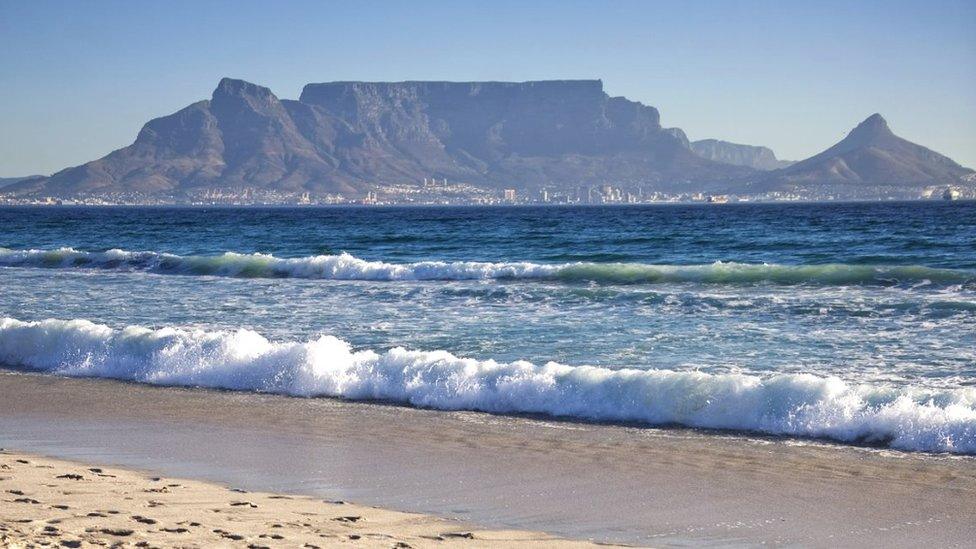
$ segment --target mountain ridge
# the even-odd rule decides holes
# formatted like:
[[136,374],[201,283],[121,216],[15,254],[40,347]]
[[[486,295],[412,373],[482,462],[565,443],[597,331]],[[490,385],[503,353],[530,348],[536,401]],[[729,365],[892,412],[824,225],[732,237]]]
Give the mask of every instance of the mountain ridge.
[[764,189],[790,189],[799,185],[810,184],[825,186],[876,188],[920,187],[961,184],[975,172],[959,164],[947,157],[900,137],[893,133],[884,117],[878,113],[874,113],[861,122],[840,141],[822,152],[784,168],[770,173],[757,186]]
[[824,195],[868,195],[878,188],[906,189],[972,183],[974,172],[937,153],[896,136],[880,113],[869,116],[841,141],[817,155],[784,167],[769,148],[711,140],[690,141],[680,128],[662,128],[657,108],[605,93],[601,79],[514,82],[460,82],[436,81],[308,83],[297,100],[278,98],[269,88],[238,79],[223,78],[208,98],[145,123],[133,143],[96,160],[46,176],[9,183],[2,191],[8,196],[202,196],[218,191],[274,193],[291,196],[304,194],[360,197],[381,186],[418,187],[427,180],[447,180],[494,192],[509,188],[530,192],[549,190],[589,197],[591,188],[612,184],[638,196],[646,192],[682,193],[715,192],[744,195],[795,194],[813,189]]
[[716,139],[704,139],[688,143],[689,147],[698,155],[711,160],[736,165],[744,166],[762,171],[773,170],[789,166],[795,162],[778,159],[772,149],[764,146],[745,145]]
[[375,184],[417,184],[426,178],[447,178],[493,188],[592,185],[612,180],[668,187],[686,181],[720,181],[747,174],[748,170],[709,161],[693,154],[675,135],[662,129],[656,108],[604,93],[601,80],[506,82],[335,82],[306,84],[298,101],[278,98],[270,89],[242,80],[223,78],[209,100],[198,101],[170,115],[153,119],[142,128],[133,144],[93,161],[8,190],[25,194],[141,193],[171,194],[214,187],[239,189],[248,187],[283,192],[362,194]]

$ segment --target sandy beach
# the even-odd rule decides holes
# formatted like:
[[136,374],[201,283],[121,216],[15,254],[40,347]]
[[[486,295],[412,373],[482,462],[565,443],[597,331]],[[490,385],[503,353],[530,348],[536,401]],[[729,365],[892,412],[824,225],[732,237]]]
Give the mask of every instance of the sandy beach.
[[[127,543],[158,533],[158,525],[138,523],[131,516],[146,516],[171,529],[186,521],[201,522],[199,543],[232,542],[214,529],[245,536],[247,543],[270,545],[271,524],[298,523],[289,538],[322,546],[325,542],[352,541],[390,546],[400,540],[416,547],[448,543],[555,543],[542,535],[510,532],[544,532],[562,538],[647,546],[788,544],[815,547],[914,547],[923,542],[940,547],[970,546],[976,522],[976,463],[973,459],[844,446],[785,438],[766,438],[462,412],[444,412],[322,398],[306,399],[247,393],[156,387],[105,380],[73,379],[0,371],[0,447],[70,460],[72,464],[6,454],[1,508],[8,533],[43,534],[44,527],[89,529],[87,513],[117,510],[121,513],[98,518],[98,527],[134,530]],[[88,501],[82,489],[94,492],[107,479],[124,485],[106,485],[111,500]],[[337,499],[415,514],[326,503]],[[44,521],[70,518],[84,510],[85,519],[50,525]],[[183,537],[159,537],[152,544],[186,541]],[[474,531],[474,541],[443,536]],[[112,480],[92,474],[92,466],[118,477]],[[302,494],[291,500],[273,500],[271,494]],[[363,515],[364,521],[344,522],[333,518]],[[149,507],[149,501],[171,502],[168,507]],[[56,477],[67,474],[82,474],[83,480]],[[303,512],[314,513],[315,521],[300,519]],[[52,505],[67,505],[79,511],[54,509]],[[169,493],[143,492],[168,486]],[[40,504],[17,503],[23,497]]]
[[0,545],[6,547],[54,546],[71,547],[111,546],[116,547],[301,547],[310,548],[343,545],[396,548],[421,547],[587,547],[593,544],[559,539],[534,532],[473,529],[467,525],[426,515],[399,512],[353,504],[339,500],[325,501],[314,497],[254,492],[199,481],[159,477],[117,467],[107,468],[5,450],[0,455]]

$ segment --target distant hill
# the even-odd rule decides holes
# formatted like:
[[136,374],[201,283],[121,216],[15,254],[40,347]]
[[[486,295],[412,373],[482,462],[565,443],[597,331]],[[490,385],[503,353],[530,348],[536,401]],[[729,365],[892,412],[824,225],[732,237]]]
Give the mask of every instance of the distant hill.
[[765,171],[783,168],[794,163],[791,161],[778,160],[773,151],[767,147],[738,144],[714,139],[706,139],[689,143],[689,146],[694,153],[709,160]]
[[8,192],[59,196],[114,193],[177,194],[200,188],[253,188],[273,191],[360,194],[377,184],[417,184],[427,177],[462,181],[489,188],[596,185],[609,182],[672,190],[730,180],[753,173],[750,169],[707,160],[693,153],[674,131],[662,129],[656,108],[605,93],[600,80],[522,82],[407,82],[393,83],[337,82],[307,85],[298,101],[278,99],[268,88],[225,77],[210,98],[145,124],[134,143],[102,158],[46,177],[10,185]]
[[25,180],[38,178],[42,178],[45,176],[35,175],[31,176],[0,178],[0,188],[2,188]]
[[756,186],[766,189],[784,189],[807,188],[812,186],[831,187],[855,193],[857,188],[921,188],[926,186],[959,184],[971,179],[973,170],[961,166],[949,158],[897,136],[891,131],[885,119],[879,114],[873,114],[851,131],[843,140],[819,154],[780,170],[772,172]]

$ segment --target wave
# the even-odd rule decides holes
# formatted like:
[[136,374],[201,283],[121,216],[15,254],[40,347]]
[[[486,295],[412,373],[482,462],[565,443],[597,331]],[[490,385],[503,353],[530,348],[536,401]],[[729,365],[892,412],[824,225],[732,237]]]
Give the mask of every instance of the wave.
[[246,278],[285,278],[394,281],[401,280],[444,280],[535,279],[562,282],[591,282],[611,284],[645,284],[669,282],[691,282],[721,284],[747,284],[754,283],[843,285],[862,284],[959,284],[976,282],[976,271],[919,266],[851,265],[842,264],[798,265],[752,264],[729,262],[695,265],[657,265],[637,263],[604,263],[580,262],[549,264],[526,262],[427,261],[403,263],[364,260],[345,253],[294,258],[279,258],[265,254],[242,254],[231,252],[213,256],[197,255],[184,256],[148,251],[129,251],[114,249],[102,252],[89,252],[66,248],[50,250],[15,250],[0,248],[0,267],[79,268],[141,271],[164,274],[203,275]]
[[976,454],[976,388],[933,390],[848,383],[838,378],[803,374],[782,374],[763,377],[743,374],[713,374],[691,371],[614,369],[548,363],[539,365],[524,361],[507,363],[458,357],[446,351],[415,351],[397,348],[380,353],[369,350],[353,350],[349,344],[329,335],[305,342],[272,342],[252,330],[208,331],[196,329],[127,327],[121,330],[83,320],[49,320],[26,322],[6,317],[0,321],[0,363],[60,375],[112,378],[160,385],[193,386],[310,397],[325,396],[364,400],[378,399],[443,410],[473,410],[497,413],[532,413],[591,420],[724,429],[875,444],[912,451]]

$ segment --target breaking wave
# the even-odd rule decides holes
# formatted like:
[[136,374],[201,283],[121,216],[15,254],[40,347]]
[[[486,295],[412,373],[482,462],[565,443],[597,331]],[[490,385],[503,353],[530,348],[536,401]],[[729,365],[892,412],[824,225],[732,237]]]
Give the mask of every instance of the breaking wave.
[[591,282],[613,284],[645,284],[667,282],[692,282],[722,284],[746,284],[753,283],[845,285],[862,284],[913,284],[917,283],[958,284],[976,282],[976,271],[918,266],[850,265],[844,264],[798,265],[752,264],[729,262],[695,265],[656,265],[636,263],[603,263],[581,262],[550,264],[526,262],[425,261],[409,263],[394,263],[364,260],[345,253],[294,258],[279,258],[265,254],[242,254],[231,252],[213,256],[193,255],[185,256],[147,251],[127,251],[116,249],[100,252],[89,252],[66,248],[51,250],[13,250],[0,248],[0,267],[78,268],[141,271],[164,274],[201,275],[248,278],[285,278],[394,281],[399,280],[445,280],[534,279],[568,282]]
[[758,376],[739,374],[712,374],[690,371],[619,369],[519,361],[508,363],[457,357],[447,351],[414,351],[396,348],[380,353],[369,350],[353,350],[349,344],[329,335],[305,342],[272,342],[252,330],[210,331],[188,329],[128,327],[121,330],[83,320],[46,320],[29,323],[6,317],[0,321],[0,363],[59,375],[113,378],[161,385],[194,386],[311,397],[320,396],[394,401],[425,408],[511,413],[535,413],[592,420],[667,424],[819,438],[884,445],[901,450],[976,454],[976,388],[961,388],[936,391],[919,388],[853,384],[837,378],[800,374]]

